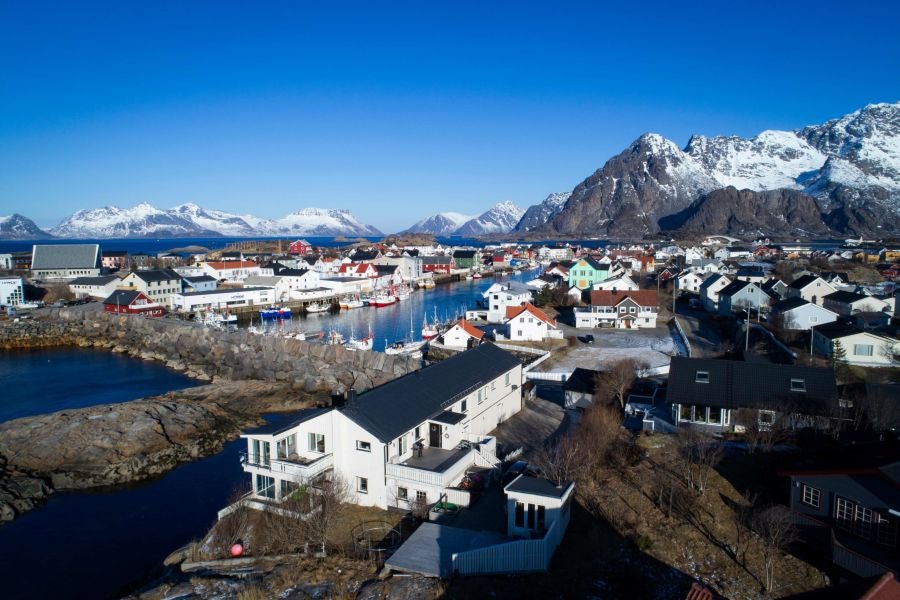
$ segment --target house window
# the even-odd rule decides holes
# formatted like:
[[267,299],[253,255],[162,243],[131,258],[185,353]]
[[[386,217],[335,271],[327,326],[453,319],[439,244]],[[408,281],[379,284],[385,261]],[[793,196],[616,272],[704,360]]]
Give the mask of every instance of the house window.
[[542,505],[538,505],[537,510],[537,529],[542,531],[545,527],[545,507]]
[[464,413],[466,412],[467,408],[467,401],[465,400],[464,399],[461,403],[461,412]]
[[858,536],[868,539],[871,537],[871,530],[873,518],[873,510],[857,505],[855,510],[854,533]]
[[524,504],[520,502],[516,502],[515,513],[515,527],[524,527]]
[[534,529],[535,525],[536,509],[534,504],[528,504],[527,521],[527,527],[530,529]]
[[483,388],[478,390],[477,398],[477,402],[479,405],[483,403],[484,396],[484,392]]
[[711,424],[721,424],[721,415],[722,409],[719,407],[708,407],[708,422]]
[[506,373],[505,376],[505,385],[508,386],[510,385],[510,373]]
[[635,307],[631,306],[633,307],[629,307],[629,312],[633,314],[637,311],[636,310]]
[[414,436],[416,440],[419,440],[421,438],[420,431],[420,426],[417,426],[414,431]]
[[805,379],[796,379],[792,378],[790,382],[790,387],[791,391],[798,392],[806,392]]
[[308,433],[308,450],[312,452],[325,453],[325,436],[322,434],[312,433]]
[[408,500],[408,489],[404,487],[398,487],[397,490],[397,499],[402,500]]
[[773,424],[775,419],[775,411],[760,410],[758,414],[758,422],[762,425],[768,426]]
[[274,478],[257,474],[256,477],[256,494],[263,497],[270,498],[275,498],[275,491]]
[[709,372],[705,371],[697,371],[695,377],[695,382],[700,383],[709,383]]
[[679,419],[683,421],[688,421],[692,420],[692,405],[681,404],[679,410]]
[[363,477],[357,477],[357,491],[361,493],[368,493],[368,479]]
[[371,442],[365,441],[357,440],[356,445],[356,449],[360,451],[371,452]]
[[877,514],[877,523],[878,527],[877,534],[877,543],[891,547],[896,547],[898,526],[896,518],[892,518],[881,514]]
[[805,484],[802,487],[802,502],[816,509],[820,508],[820,498],[821,494],[819,490]]
[[854,503],[842,498],[837,498],[835,512],[835,520],[837,527],[846,531],[851,531],[852,529],[854,509]]
[[427,503],[427,493],[424,491],[416,491],[416,502],[423,505]]
[[405,454],[407,450],[407,445],[408,447],[406,435],[404,435],[399,438],[399,453],[401,456]]
[[853,354],[857,356],[873,356],[873,345],[869,344],[854,344]]

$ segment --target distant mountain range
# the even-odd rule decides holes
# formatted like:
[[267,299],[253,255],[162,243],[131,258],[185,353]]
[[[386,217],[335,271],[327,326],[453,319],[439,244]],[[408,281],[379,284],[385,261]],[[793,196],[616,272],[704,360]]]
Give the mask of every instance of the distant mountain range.
[[639,237],[664,233],[671,235],[703,234],[791,236],[795,237],[859,235],[880,238],[900,233],[900,103],[869,105],[844,117],[794,131],[765,131],[753,138],[693,136],[684,149],[656,134],[645,134],[577,186],[561,211],[533,231],[546,234]]
[[42,231],[32,222],[16,214],[0,222],[0,239],[39,239],[51,236],[72,239],[214,237],[222,236],[237,237],[300,236],[382,236],[378,229],[362,223],[347,210],[335,209],[304,208],[277,220],[260,218],[252,215],[238,215],[216,210],[206,209],[190,203],[167,209],[159,209],[146,202],[130,208],[111,206],[95,209],[78,211],[47,232]]

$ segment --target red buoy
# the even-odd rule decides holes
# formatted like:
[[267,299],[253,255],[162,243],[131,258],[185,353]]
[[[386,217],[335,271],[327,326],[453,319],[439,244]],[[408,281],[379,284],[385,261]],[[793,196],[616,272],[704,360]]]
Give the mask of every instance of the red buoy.
[[240,557],[242,554],[244,549],[241,543],[236,543],[231,546],[230,553],[232,557]]

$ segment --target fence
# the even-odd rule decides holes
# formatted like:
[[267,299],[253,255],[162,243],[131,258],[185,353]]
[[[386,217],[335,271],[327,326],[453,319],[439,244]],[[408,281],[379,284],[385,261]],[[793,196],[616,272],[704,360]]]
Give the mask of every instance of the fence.
[[461,575],[472,575],[496,573],[508,573],[538,571],[546,571],[553,554],[565,531],[565,525],[555,520],[541,539],[519,540],[464,552],[452,554],[453,570]]
[[692,351],[691,347],[690,342],[679,321],[677,315],[673,317],[672,321],[674,324],[676,330],[683,341],[685,347],[687,352],[687,356],[690,357],[692,356]]
[[571,376],[572,372],[535,372],[529,371],[524,373],[526,380],[548,381],[563,382],[567,381]]

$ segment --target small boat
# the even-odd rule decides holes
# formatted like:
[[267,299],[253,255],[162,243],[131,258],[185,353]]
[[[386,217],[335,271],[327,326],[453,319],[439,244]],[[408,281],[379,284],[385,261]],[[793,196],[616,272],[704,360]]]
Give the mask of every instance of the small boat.
[[465,276],[465,280],[470,280],[474,279],[474,277],[471,273],[467,273]]
[[433,279],[426,279],[424,282],[423,287],[426,289],[433,289],[436,285]]
[[421,356],[422,350],[427,341],[423,340],[421,341],[399,341],[389,345],[386,345],[385,352],[386,354],[399,355],[416,355]]
[[348,297],[343,298],[340,302],[340,309],[349,309],[360,308],[365,305],[362,299],[358,297]]
[[349,350],[358,351],[356,350],[367,351],[373,350],[374,336],[370,328],[368,335],[364,338],[358,339],[355,338],[352,331],[350,339],[346,342],[345,347]]
[[260,316],[262,320],[277,320],[292,319],[292,312],[290,308],[286,307],[277,308],[273,307],[270,307],[260,310]]
[[475,272],[472,276],[473,279],[480,279],[482,278],[482,274],[479,272]]
[[283,333],[282,336],[286,339],[292,339],[300,341],[306,341],[306,332],[301,330],[296,331],[288,331]]
[[326,303],[314,302],[305,307],[305,311],[308,313],[318,313],[327,312],[330,308],[330,304]]
[[405,300],[410,297],[411,293],[408,287],[403,286],[397,290],[396,293],[398,300]]

